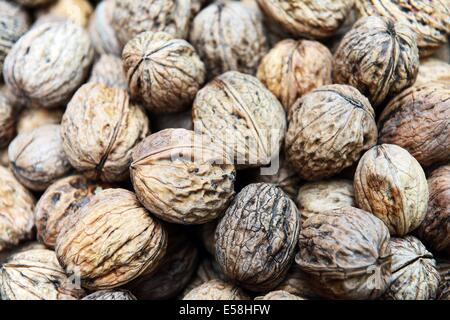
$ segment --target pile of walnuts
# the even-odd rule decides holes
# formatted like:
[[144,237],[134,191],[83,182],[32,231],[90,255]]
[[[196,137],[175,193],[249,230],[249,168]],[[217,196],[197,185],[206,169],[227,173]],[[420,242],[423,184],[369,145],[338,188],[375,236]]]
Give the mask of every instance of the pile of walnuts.
[[449,299],[450,231],[450,9],[449,1],[328,0],[314,1],[267,0],[0,0],[0,299],[89,300],[183,299],[192,300],[421,299]]

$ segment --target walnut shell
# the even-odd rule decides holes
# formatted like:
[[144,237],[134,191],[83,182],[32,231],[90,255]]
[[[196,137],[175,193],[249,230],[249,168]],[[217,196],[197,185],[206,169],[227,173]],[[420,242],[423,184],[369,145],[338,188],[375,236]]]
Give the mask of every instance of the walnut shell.
[[91,16],[94,10],[91,4],[88,0],[57,0],[55,3],[37,12],[38,16],[38,20],[45,19],[63,19],[71,21],[85,28],[88,26],[90,16]]
[[76,300],[84,295],[84,291],[71,281],[59,265],[54,252],[46,249],[32,249],[12,255],[0,268],[0,292],[2,300]]
[[318,87],[332,83],[332,70],[333,58],[328,48],[316,41],[302,40],[298,41],[290,39],[286,39],[276,44],[263,59],[258,69],[257,76],[260,81],[276,96],[287,111],[294,104],[297,99],[306,93]]
[[0,167],[0,252],[7,248],[18,245],[21,241],[32,238],[33,234],[34,220],[33,210],[34,210],[35,201],[32,195],[20,184],[9,170],[1,166]]
[[35,212],[35,216],[38,239],[48,247],[52,249],[55,247],[56,239],[64,225],[64,219],[69,216],[75,214],[84,205],[89,202],[89,198],[96,193],[102,190],[103,186],[90,181],[82,175],[75,175],[61,179],[50,185],[40,198],[36,205]]
[[201,59],[205,62],[207,73],[209,78],[217,77],[221,74],[232,70],[254,75],[261,60],[268,51],[268,43],[261,17],[255,10],[253,10],[246,4],[236,1],[221,0],[210,5],[201,11],[195,18],[193,22],[190,34],[190,41],[200,55]]
[[309,283],[308,278],[308,274],[302,271],[298,264],[294,263],[289,270],[285,278],[274,290],[279,290],[290,293],[297,296],[302,297],[306,299],[319,299],[319,296],[315,292],[314,288]]
[[34,191],[43,191],[56,180],[65,176],[72,170],[67,156],[63,148],[63,144],[60,133],[61,129],[61,125],[48,124],[29,131],[21,132],[10,144],[8,150],[8,156],[12,170],[17,179],[25,186]]
[[427,212],[424,219],[418,229],[418,234],[420,238],[434,250],[441,252],[446,252],[450,255],[450,164],[448,165],[442,166],[433,171],[428,179],[429,199]]
[[137,300],[136,298],[130,291],[122,289],[115,289],[113,290],[103,290],[97,291],[83,298],[82,300]]
[[114,0],[102,0],[96,7],[94,13],[91,17],[88,30],[93,45],[97,53],[102,54],[110,54],[118,56],[121,55],[123,46],[119,42],[117,38],[116,33],[112,26],[112,19],[114,7]]
[[198,266],[195,274],[189,283],[186,287],[182,296],[185,296],[188,292],[197,287],[211,280],[219,279],[226,282],[227,280],[226,276],[220,271],[220,267],[215,260],[209,257],[204,257],[200,262]]
[[356,6],[360,16],[376,15],[384,17],[390,18],[396,21],[408,24],[413,31],[417,34],[419,51],[421,56],[428,56],[445,43],[450,32],[450,8],[445,0],[435,0],[431,1],[425,0],[400,1],[382,0],[368,0],[366,1],[355,1]]
[[413,85],[418,86],[425,85],[431,82],[440,81],[450,83],[450,63],[437,59],[433,58],[429,58],[420,62],[418,75],[416,81]]
[[0,148],[6,147],[10,141],[14,136],[16,132],[15,123],[16,125],[16,109],[7,97],[0,91]]
[[267,164],[278,154],[286,131],[286,118],[282,105],[270,91],[266,89],[258,79],[252,76],[234,71],[229,71],[214,79],[198,92],[193,107],[193,118],[195,130],[221,144],[234,158],[238,169],[246,167],[256,167]]
[[17,132],[20,133],[27,131],[33,130],[45,125],[50,124],[60,124],[63,115],[63,111],[58,109],[29,108],[27,108],[21,112],[18,118],[17,125]]
[[17,246],[12,247],[6,250],[0,251],[0,266],[4,263],[12,256],[17,253],[26,251],[34,249],[46,249],[46,247],[42,244],[38,242],[33,241],[29,241],[20,244]]
[[274,291],[270,292],[263,296],[256,297],[254,300],[305,300],[305,299],[290,293],[286,291],[278,290],[276,291]]
[[450,300],[450,260],[444,259],[439,259],[437,262],[437,268],[440,274],[441,280],[438,299],[441,300]]
[[106,189],[93,196],[90,202],[81,208],[76,215],[69,216],[57,239],[56,246],[56,252],[59,262],[68,274],[74,274],[79,276],[83,287],[94,290],[115,288],[129,282],[145,272],[149,272],[157,268],[166,252],[167,234],[165,230],[159,222],[149,216],[148,212],[141,206],[133,193],[123,189]]
[[296,202],[302,217],[302,221],[304,221],[310,217],[319,213],[341,208],[346,207],[355,207],[355,200],[353,182],[348,180],[340,179],[329,180],[307,183],[302,186],[299,190]]
[[64,148],[71,164],[79,171],[91,178],[100,179],[107,182],[121,181],[129,178],[129,168],[132,150],[149,132],[148,118],[140,107],[130,102],[128,94],[125,90],[118,88],[111,88],[99,83],[90,83],[84,85],[77,91],[68,105],[63,117],[61,125],[61,132]]
[[300,216],[294,202],[279,188],[273,185],[264,183],[247,185],[236,197],[217,226],[215,238],[216,242],[215,257],[225,275],[243,287],[255,291],[265,291],[273,289],[283,280],[293,260],[300,227]]
[[436,267],[436,263],[433,256],[417,238],[410,236],[403,238],[391,238],[390,245],[392,256],[392,263],[391,267],[392,273],[390,285],[382,297],[388,300],[433,300],[436,298],[440,281],[440,276]]
[[424,166],[429,166],[437,163],[450,161],[450,84],[442,82],[433,82],[420,86],[409,88],[393,99],[383,111],[378,121],[379,135],[379,142],[398,145],[405,149]]
[[334,34],[344,22],[353,7],[354,0],[342,0],[338,1],[332,0],[313,1],[309,0],[303,1],[279,0],[258,0],[259,5],[268,18],[274,21],[278,24],[285,30],[295,35],[310,38],[324,38]]
[[89,37],[81,27],[71,22],[54,22],[39,25],[33,28],[17,41],[6,58],[4,66],[4,78],[6,83],[15,94],[26,97],[33,104],[46,108],[57,107],[68,101],[73,93],[82,83],[87,75],[93,56],[94,51],[91,45]]
[[204,140],[202,136],[184,129],[166,129],[150,136],[143,140],[133,151],[133,161],[130,168],[130,175],[137,197],[146,208],[160,218],[168,222],[186,224],[200,224],[216,219],[228,206],[234,194],[235,169],[231,161],[219,146]]
[[372,16],[358,20],[344,37],[339,46],[334,56],[333,77],[336,83],[349,84],[356,88],[369,99],[373,106],[380,106],[387,98],[391,97],[414,84],[417,76],[419,64],[419,55],[415,35],[408,25],[403,23],[395,23],[390,19]]
[[144,32],[129,41],[124,48],[122,55],[124,69],[127,77],[131,94],[143,101],[149,110],[156,113],[179,112],[184,110],[191,106],[197,92],[205,82],[205,67],[192,46],[187,41],[175,38],[167,33],[161,32]]
[[248,300],[249,298],[241,289],[229,283],[216,279],[207,282],[193,289],[184,296],[182,300]]
[[301,177],[306,180],[317,180],[333,176],[356,163],[359,159],[361,154],[376,144],[377,130],[374,111],[367,99],[354,88],[346,85],[326,85],[318,88],[300,98],[291,108],[289,114],[289,126],[285,142],[286,154],[288,159]]
[[390,236],[387,228],[383,222],[370,213],[351,207],[347,207],[316,214],[303,222],[299,240],[300,251],[296,258],[297,263],[302,271],[308,274],[309,283],[315,288],[316,293],[326,298],[337,299],[374,299],[380,296],[388,286],[391,273],[391,258],[389,244]]
[[359,208],[372,213],[384,222],[393,236],[404,236],[419,226],[424,218],[426,213],[429,194],[425,174],[418,162],[404,149],[396,145],[384,144],[374,147],[365,153],[361,159],[356,170],[354,184],[356,202]]
[[94,64],[88,82],[105,84],[103,85],[110,87],[121,88],[128,91],[128,82],[125,73],[123,69],[123,64],[121,58],[114,55],[108,54],[102,54],[99,58]]

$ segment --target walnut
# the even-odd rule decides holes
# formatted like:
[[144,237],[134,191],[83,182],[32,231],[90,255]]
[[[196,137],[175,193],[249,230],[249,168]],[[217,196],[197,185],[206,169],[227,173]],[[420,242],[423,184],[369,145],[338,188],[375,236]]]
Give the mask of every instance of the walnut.
[[59,262],[68,274],[73,274],[80,277],[82,286],[91,290],[110,289],[124,285],[137,277],[144,272],[148,273],[158,267],[166,251],[167,233],[160,223],[149,216],[148,212],[141,206],[133,193],[123,189],[106,189],[93,196],[87,204],[80,208],[76,215],[71,215],[66,220],[56,242],[56,252]]
[[42,244],[38,242],[33,241],[29,241],[20,244],[17,246],[12,247],[6,250],[0,251],[0,266],[8,260],[11,256],[20,252],[22,252],[34,249],[46,249],[46,247]]
[[286,291],[278,290],[276,291],[274,291],[270,292],[263,296],[257,297],[253,300],[305,300],[305,299],[290,293]]
[[91,4],[88,0],[57,0],[55,3],[37,12],[38,16],[38,20],[42,20],[41,19],[50,21],[52,19],[62,19],[69,20],[85,28],[88,27],[89,19],[93,12],[93,8]]
[[111,88],[99,83],[90,83],[82,86],[75,94],[69,103],[62,119],[61,132],[64,148],[71,164],[79,171],[94,179],[100,179],[106,182],[111,182],[124,180],[129,177],[129,168],[132,150],[149,132],[148,118],[140,107],[130,102],[128,94],[125,90],[118,88]]
[[21,183],[28,188],[34,191],[43,191],[56,180],[67,175],[72,169],[66,154],[64,151],[60,131],[61,125],[48,124],[29,131],[21,132],[10,144],[8,150],[8,157],[14,174]]
[[367,99],[354,88],[346,85],[326,85],[318,88],[299,99],[291,108],[289,114],[289,127],[286,137],[285,145],[287,157],[300,176],[306,180],[317,180],[334,176],[346,168],[350,167],[358,161],[362,153],[376,144],[377,134],[374,111]]
[[323,45],[316,41],[301,40],[299,41],[287,39],[276,44],[263,59],[258,69],[257,76],[260,81],[267,86],[270,91],[281,101],[286,111],[295,103],[295,101],[300,97],[306,93],[318,87],[332,83],[332,56],[329,50]]
[[216,279],[221,280],[227,282],[227,277],[220,271],[220,267],[215,260],[209,257],[204,257],[200,262],[198,266],[195,274],[189,283],[186,287],[182,296],[185,296],[188,292],[197,287],[211,280],[215,280]]
[[113,290],[100,290],[93,293],[83,298],[82,300],[137,300],[136,298],[130,291],[122,289],[115,289]]
[[395,23],[390,19],[372,16],[358,20],[344,37],[339,46],[334,56],[333,77],[336,83],[349,84],[356,88],[369,99],[373,106],[380,106],[386,99],[391,97],[414,84],[417,76],[419,64],[419,55],[416,42],[415,33],[405,23]]
[[249,298],[241,289],[229,283],[216,279],[207,282],[193,289],[184,296],[183,300],[248,300]]
[[425,85],[431,82],[437,81],[441,81],[449,83],[450,81],[450,64],[444,61],[437,59],[433,58],[429,58],[420,62],[418,75],[416,81],[413,85],[418,86]]
[[333,0],[311,1],[271,0],[258,0],[260,7],[270,20],[274,21],[287,31],[295,35],[310,38],[324,38],[334,34],[344,22],[353,7],[354,0],[343,0],[337,1]]
[[122,54],[123,64],[131,94],[143,101],[149,110],[156,113],[177,112],[184,110],[190,106],[197,92],[205,82],[205,67],[192,46],[187,41],[175,38],[167,33],[161,32],[144,32],[135,37],[126,44]]
[[391,238],[390,245],[392,256],[392,263],[391,267],[392,273],[390,284],[383,296],[384,299],[391,300],[434,300],[437,294],[440,281],[440,276],[436,267],[436,263],[431,253],[427,251],[425,247],[417,238],[410,236],[403,238]]
[[32,130],[48,124],[60,124],[63,115],[63,111],[58,109],[29,108],[27,108],[21,112],[18,118],[17,125],[17,132],[20,133]]
[[446,252],[450,255],[450,164],[439,167],[434,170],[428,179],[429,200],[427,212],[424,219],[418,229],[418,236],[424,241],[434,250],[441,252]]
[[2,300],[77,300],[83,296],[84,292],[81,288],[77,288],[76,283],[72,283],[71,279],[65,274],[63,269],[59,265],[54,252],[46,249],[32,249],[12,255],[1,267],[0,272],[0,292]]
[[102,54],[96,62],[95,62],[88,82],[97,83],[101,83],[108,87],[112,87],[121,88],[128,91],[128,82],[125,73],[123,69],[123,65],[122,60],[118,57],[114,55],[108,54]]
[[5,81],[15,94],[26,97],[33,104],[46,108],[57,107],[68,101],[73,93],[83,82],[88,72],[94,53],[87,33],[79,26],[71,22],[54,22],[39,25],[33,28],[17,41],[6,58],[3,72]]
[[216,219],[228,206],[234,194],[235,169],[228,156],[218,145],[204,140],[202,136],[184,129],[166,129],[150,136],[143,140],[133,151],[130,175],[137,197],[146,208],[160,218],[168,222],[186,224],[200,224]]
[[91,17],[89,25],[89,34],[96,52],[100,54],[110,54],[118,56],[121,55],[123,46],[119,43],[115,31],[112,26],[112,18],[114,7],[114,0],[102,0],[96,7],[94,13]]
[[251,9],[248,5],[235,1],[223,0],[213,3],[204,9],[195,17],[190,34],[190,41],[197,50],[201,58],[205,63],[209,79],[232,70],[254,75],[260,62],[268,50],[268,43],[261,17],[256,11]]
[[236,197],[217,226],[216,234],[215,257],[225,275],[243,287],[255,291],[266,291],[274,288],[283,280],[293,260],[300,227],[300,216],[294,202],[279,188],[270,184],[260,183],[258,184],[251,184],[244,188]]
[[393,236],[404,236],[419,226],[424,218],[426,213],[429,194],[425,174],[418,162],[404,149],[396,145],[384,144],[372,148],[364,154],[359,163],[355,175],[354,186],[356,203],[360,208],[372,213],[384,222]]
[[14,136],[16,132],[15,123],[16,125],[16,109],[7,97],[0,91],[0,148],[6,147],[10,141]]
[[445,0],[436,0],[430,1],[424,0],[402,1],[380,0],[368,0],[366,1],[355,1],[358,11],[360,16],[376,15],[389,18],[399,22],[408,24],[413,31],[417,34],[419,51],[421,56],[429,56],[447,41],[447,37],[450,33],[450,8]]
[[441,300],[450,300],[450,260],[444,259],[439,259],[437,262],[437,268],[440,274],[441,279],[441,283],[440,285],[438,299]]
[[64,225],[64,219],[69,216],[75,214],[84,205],[89,202],[89,198],[96,193],[102,190],[102,188],[107,186],[97,184],[88,180],[83,176],[79,175],[75,175],[61,179],[50,185],[40,198],[36,205],[35,211],[35,215],[38,239],[48,247],[52,249],[55,247],[56,239]]
[[258,79],[252,76],[234,71],[229,71],[216,78],[199,91],[193,104],[193,117],[195,130],[223,145],[234,158],[238,169],[249,167],[256,167],[267,164],[278,154],[286,131],[286,120],[285,113],[281,104],[271,92],[264,87]]
[[161,131],[165,129],[182,128],[188,130],[194,130],[192,118],[192,110],[190,109],[183,112],[163,114],[153,114],[151,118],[152,124],[152,129],[156,132]]
[[443,82],[432,82],[419,86],[415,86],[402,92],[402,93],[393,99],[383,111],[378,121],[379,135],[379,142],[398,145],[405,149],[424,166],[450,161],[450,84]]
[[279,290],[290,293],[297,296],[302,297],[306,299],[317,299],[320,297],[315,293],[314,289],[308,281],[308,274],[302,271],[298,264],[294,263],[289,270],[285,279],[273,290]]
[[389,244],[390,236],[387,228],[383,222],[370,213],[350,206],[317,214],[306,220],[303,224],[299,240],[300,251],[296,258],[297,263],[302,271],[308,274],[308,282],[320,296],[333,299],[374,299],[380,296],[388,286],[391,273],[391,258]]
[[329,180],[307,183],[302,186],[299,190],[296,202],[302,217],[302,221],[304,221],[310,217],[319,213],[341,208],[346,207],[355,207],[354,190],[352,181],[341,179],[336,179],[334,180]]
[[34,220],[33,210],[34,210],[35,201],[32,195],[20,184],[9,170],[1,166],[0,167],[0,252],[13,246],[17,246],[21,241],[32,238],[33,234]]

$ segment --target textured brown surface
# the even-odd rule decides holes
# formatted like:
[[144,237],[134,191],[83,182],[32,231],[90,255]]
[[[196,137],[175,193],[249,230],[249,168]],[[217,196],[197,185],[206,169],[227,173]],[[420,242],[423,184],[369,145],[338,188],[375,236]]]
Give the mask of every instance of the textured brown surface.
[[199,91],[193,104],[193,117],[195,130],[216,141],[229,150],[230,155],[234,157],[237,168],[267,165],[273,157],[278,155],[286,129],[286,117],[282,106],[273,94],[255,77],[235,71],[229,71],[216,78]]
[[160,223],[149,216],[148,212],[140,205],[132,192],[122,189],[106,189],[93,196],[90,202],[81,208],[76,215],[72,215],[66,222],[56,241],[56,252],[59,262],[68,274],[75,274],[80,276],[82,286],[91,290],[100,289],[108,289],[120,286],[134,279],[144,272],[149,273],[158,266],[166,252],[167,234]]
[[182,300],[248,300],[249,298],[237,287],[229,283],[221,281],[216,279],[207,282],[193,289],[184,296]]
[[418,227],[424,218],[426,213],[429,194],[425,174],[419,163],[404,149],[396,145],[384,144],[375,147],[366,152],[361,159],[356,170],[354,183],[356,203],[361,208],[374,214],[384,222],[393,236],[404,236]]
[[81,85],[87,75],[94,53],[88,34],[79,26],[71,22],[53,22],[39,25],[28,32],[14,45],[6,59],[3,73],[5,81],[15,94],[26,97],[31,103],[45,108],[56,107],[66,102],[77,88]]
[[102,54],[99,58],[94,64],[88,82],[97,83],[101,83],[105,85],[105,86],[121,88],[127,91],[128,87],[128,82],[125,73],[123,69],[123,64],[121,58],[111,54]]
[[102,54],[112,54],[120,57],[122,50],[122,46],[117,38],[116,33],[112,26],[112,18],[114,7],[114,0],[103,0],[96,6],[94,14],[91,17],[89,25],[89,34],[93,45],[97,53]]
[[28,241],[21,243],[18,245],[14,246],[2,251],[0,251],[0,265],[6,262],[11,256],[20,252],[22,252],[34,249],[46,249],[46,247],[42,244],[38,242],[34,241]]
[[274,291],[270,292],[263,296],[256,297],[254,300],[305,300],[305,299],[290,293],[286,291],[278,290],[276,291]]
[[46,7],[38,12],[37,14],[39,18],[37,19],[51,19],[56,18],[69,20],[85,28],[88,26],[90,17],[94,11],[91,3],[87,0],[58,0],[50,6]]
[[415,83],[413,84],[416,86],[424,85],[434,81],[442,81],[450,84],[450,63],[437,59],[433,58],[429,58],[422,61],[419,66],[419,72]]
[[379,142],[399,145],[408,151],[424,166],[429,166],[437,163],[450,161],[450,83],[441,82],[437,83],[430,82],[424,85],[410,88],[404,91],[392,100],[384,110],[380,117],[378,122],[379,134]]
[[98,83],[90,83],[82,86],[75,94],[68,105],[62,120],[61,131],[64,147],[70,162],[76,169],[89,177],[109,182],[125,180],[129,177],[129,168],[132,150],[149,132],[149,126],[147,117],[142,109],[130,101],[128,94],[125,90],[118,88],[110,88]]
[[441,281],[439,293],[438,298],[440,300],[450,300],[450,260],[446,259],[439,259],[437,262],[437,268],[439,272],[441,277]]
[[375,145],[377,137],[377,131],[374,112],[368,100],[354,88],[346,85],[326,85],[318,88],[299,99],[291,108],[289,114],[289,127],[286,137],[285,145],[287,158],[302,178],[308,180],[316,180],[331,177],[357,162],[364,151]]
[[371,16],[358,20],[344,37],[339,46],[334,56],[333,77],[335,82],[352,85],[365,95],[374,106],[378,106],[387,99],[413,84],[417,76],[419,64],[419,54],[415,34],[407,24],[399,23],[384,18]]
[[168,33],[160,32],[144,32],[135,37],[126,44],[122,54],[123,64],[131,94],[143,101],[145,105],[150,111],[158,113],[173,112],[179,112],[191,106],[197,92],[205,82],[205,66],[190,43],[184,40],[175,38]]
[[51,124],[60,124],[63,115],[63,111],[58,109],[29,108],[24,109],[18,117],[17,124],[17,132],[20,133],[31,130],[36,129],[44,125]]
[[323,297],[334,299],[374,299],[378,297],[384,292],[388,285],[391,272],[391,258],[389,244],[389,232],[383,222],[371,214],[356,208],[347,207],[317,214],[308,219],[303,223],[299,241],[300,251],[295,260],[302,270],[308,274],[309,282],[316,292]]
[[309,275],[301,270],[298,264],[294,263],[292,265],[283,281],[274,289],[277,290],[281,290],[306,299],[319,299],[319,297],[312,286],[308,281]]
[[231,161],[219,146],[202,139],[200,135],[184,129],[167,129],[154,134],[143,140],[133,151],[133,159],[130,169],[131,179],[138,198],[148,210],[162,219],[172,223],[191,224],[200,224],[215,219],[222,214],[229,204],[234,194],[235,169]]
[[391,268],[392,272],[390,285],[382,297],[388,300],[434,300],[437,296],[440,280],[440,276],[436,267],[436,263],[432,255],[418,239],[412,236],[407,236],[404,238],[391,238],[390,245],[392,256],[392,263]]
[[217,227],[215,239],[216,239],[215,257],[225,275],[243,287],[251,290],[260,292],[272,289],[282,281],[288,270],[293,260],[300,227],[300,215],[293,201],[279,188],[270,184],[260,183],[258,184],[251,184],[244,188],[236,197]]
[[0,90],[0,147],[2,148],[7,146],[10,141],[14,136],[16,132],[15,123],[16,125],[16,109],[6,95]]
[[115,290],[103,290],[97,291],[83,298],[82,300],[137,300],[136,298],[130,291],[122,289],[117,289]]
[[226,276],[220,271],[220,267],[217,263],[212,257],[206,256],[199,263],[195,273],[191,280],[186,287],[182,295],[183,296],[193,289],[211,280],[220,279],[218,280],[227,281]]
[[190,34],[190,41],[198,52],[201,58],[205,63],[209,79],[231,70],[251,74],[255,74],[260,61],[268,50],[267,39],[264,30],[261,17],[258,12],[247,5],[236,1],[231,1],[226,0],[213,3],[201,11],[195,18],[193,22]]

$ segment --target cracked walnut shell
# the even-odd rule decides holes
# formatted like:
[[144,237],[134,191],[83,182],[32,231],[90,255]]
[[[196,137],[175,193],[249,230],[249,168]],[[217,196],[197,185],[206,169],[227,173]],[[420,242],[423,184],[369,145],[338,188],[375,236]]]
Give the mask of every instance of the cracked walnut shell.
[[207,282],[193,289],[186,294],[183,298],[183,300],[216,300],[249,300],[249,297],[239,288],[229,283],[225,282],[221,280],[216,279]]

